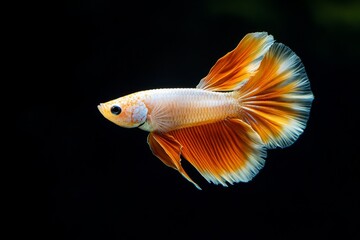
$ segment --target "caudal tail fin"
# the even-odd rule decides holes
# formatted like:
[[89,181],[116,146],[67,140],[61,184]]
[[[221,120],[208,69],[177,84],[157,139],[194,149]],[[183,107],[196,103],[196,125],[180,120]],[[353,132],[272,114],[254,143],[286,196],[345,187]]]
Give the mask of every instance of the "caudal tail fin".
[[268,148],[285,147],[289,146],[296,140],[303,131],[306,126],[312,102],[314,97],[311,90],[309,81],[303,65],[300,59],[291,49],[280,43],[274,43],[266,53],[255,75],[253,76],[238,90],[240,103],[242,106],[242,116],[244,121],[251,125],[253,129],[257,132],[262,140]]

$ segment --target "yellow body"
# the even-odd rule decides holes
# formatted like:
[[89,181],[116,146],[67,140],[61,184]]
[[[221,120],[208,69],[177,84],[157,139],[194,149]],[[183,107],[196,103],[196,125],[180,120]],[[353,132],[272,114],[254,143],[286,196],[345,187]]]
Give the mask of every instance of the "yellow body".
[[[235,94],[231,92],[229,93],[214,92],[200,89],[179,89],[159,89],[143,91],[132,94],[128,96],[130,102],[141,102],[146,106],[147,112],[146,121],[141,124],[139,128],[149,132],[153,131],[166,132],[181,128],[209,123],[223,120],[230,117],[230,118],[238,116],[240,112],[239,100],[235,99]],[[135,120],[133,124],[134,127],[139,126]]]

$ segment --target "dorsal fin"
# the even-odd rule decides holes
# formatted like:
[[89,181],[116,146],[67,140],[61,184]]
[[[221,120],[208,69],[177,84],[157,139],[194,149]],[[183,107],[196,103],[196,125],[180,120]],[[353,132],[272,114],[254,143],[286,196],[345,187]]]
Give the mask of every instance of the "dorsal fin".
[[235,49],[220,58],[210,70],[207,76],[203,78],[197,86],[199,88],[214,91],[231,91],[239,89],[242,84],[256,73],[257,70],[263,57],[273,43],[274,41],[273,37],[265,32],[248,33],[240,42]]

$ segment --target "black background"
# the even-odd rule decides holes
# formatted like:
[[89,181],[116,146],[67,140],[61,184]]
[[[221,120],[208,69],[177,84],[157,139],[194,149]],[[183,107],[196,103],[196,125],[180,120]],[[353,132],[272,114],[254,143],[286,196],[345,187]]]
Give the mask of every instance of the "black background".
[[[20,61],[26,65],[22,70],[26,77],[18,81],[21,88],[17,92],[21,101],[16,107],[16,140],[22,147],[16,152],[25,163],[16,160],[21,177],[17,206],[20,213],[16,218],[17,232],[43,239],[177,239],[261,239],[329,238],[354,239],[359,236],[359,187],[358,93],[355,84],[359,78],[359,4],[355,1],[274,1],[256,0],[234,1],[195,1],[155,2],[97,1],[68,1],[45,3],[29,3],[22,8],[25,17],[20,22],[22,39],[18,39],[23,52]],[[266,30],[278,41],[288,45],[303,60],[315,97],[307,128],[297,141],[289,148],[269,150],[265,166],[251,182],[235,184],[226,188],[208,183],[183,160],[184,167],[203,190],[199,191],[177,172],[167,167],[152,154],[146,142],[147,133],[138,129],[123,129],[103,118],[95,107],[100,103],[140,90],[168,87],[195,87],[201,78],[205,76],[217,59],[233,49],[246,33]]]

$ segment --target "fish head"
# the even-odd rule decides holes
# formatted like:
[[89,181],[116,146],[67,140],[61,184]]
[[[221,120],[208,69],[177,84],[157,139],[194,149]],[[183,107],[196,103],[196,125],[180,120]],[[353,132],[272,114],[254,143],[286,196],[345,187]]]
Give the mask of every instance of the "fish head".
[[144,102],[140,98],[133,94],[134,95],[129,95],[112,100],[98,105],[98,109],[103,116],[110,121],[122,127],[129,128],[134,128],[139,126],[146,122],[148,110]]

